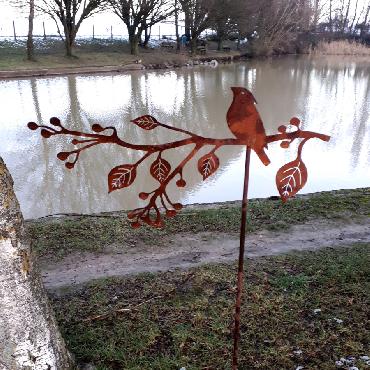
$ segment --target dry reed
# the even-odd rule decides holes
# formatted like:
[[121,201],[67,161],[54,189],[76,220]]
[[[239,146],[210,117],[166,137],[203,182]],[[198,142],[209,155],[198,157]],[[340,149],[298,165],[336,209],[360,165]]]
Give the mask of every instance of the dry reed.
[[310,48],[309,53],[315,55],[370,55],[370,47],[357,42],[353,42],[346,40],[341,40],[337,41],[328,42],[322,41],[314,48]]

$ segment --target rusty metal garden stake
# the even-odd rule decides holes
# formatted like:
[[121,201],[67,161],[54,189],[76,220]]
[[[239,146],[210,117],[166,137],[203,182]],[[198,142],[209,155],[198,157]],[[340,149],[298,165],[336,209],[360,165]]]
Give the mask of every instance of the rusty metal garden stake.
[[244,279],[244,261],[245,247],[246,229],[247,217],[248,195],[250,160],[251,151],[250,147],[246,147],[246,152],[245,164],[244,181],[243,192],[242,205],[241,220],[240,239],[240,243],[238,263],[237,284],[237,290],[235,306],[235,310],[234,333],[233,332],[234,341],[232,361],[232,366],[233,370],[237,370],[238,362],[238,350],[240,339],[240,325],[241,307],[241,303]]
[[[167,218],[174,217],[182,208],[181,203],[173,203],[167,193],[166,189],[168,184],[174,180],[178,188],[186,187],[186,182],[183,176],[183,169],[198,152],[205,146],[211,147],[210,151],[198,159],[197,169],[204,181],[218,170],[220,163],[216,151],[223,146],[243,145],[246,149],[245,174],[243,196],[239,259],[237,281],[237,294],[235,308],[235,316],[233,362],[233,370],[237,370],[238,358],[238,349],[240,338],[240,318],[244,271],[243,271],[246,225],[250,157],[252,148],[264,165],[268,165],[270,161],[265,150],[270,143],[281,141],[280,146],[286,150],[294,140],[302,139],[299,145],[296,159],[286,164],[279,169],[276,175],[276,185],[283,202],[292,197],[304,186],[307,180],[307,170],[301,158],[302,148],[307,141],[312,138],[317,138],[324,141],[329,141],[330,137],[326,135],[309,131],[304,131],[300,129],[301,121],[295,117],[291,118],[289,124],[279,125],[277,134],[266,135],[262,120],[256,108],[256,100],[251,92],[241,87],[232,87],[233,99],[226,116],[226,120],[229,128],[234,137],[230,138],[218,139],[201,136],[186,130],[162,123],[152,116],[146,115],[134,119],[130,122],[146,132],[159,128],[175,131],[187,136],[176,141],[154,145],[127,142],[119,137],[116,128],[112,126],[104,127],[96,123],[92,125],[92,132],[83,132],[67,129],[56,116],[50,119],[51,126],[30,122],[27,127],[32,130],[41,129],[41,134],[46,140],[52,136],[65,135],[74,137],[71,143],[75,146],[73,150],[57,153],[58,159],[65,162],[66,168],[73,169],[83,151],[101,144],[113,144],[127,149],[144,152],[143,156],[135,163],[127,163],[119,165],[113,168],[108,175],[108,192],[130,187],[136,179],[137,169],[142,163],[152,156],[156,156],[150,166],[150,175],[160,184],[152,192],[139,192],[139,198],[147,201],[146,206],[130,211],[127,216],[131,221],[131,226],[136,229],[144,224],[158,228],[164,227],[163,210]],[[168,150],[187,146],[191,146],[191,150],[175,168],[165,159],[163,154]]]

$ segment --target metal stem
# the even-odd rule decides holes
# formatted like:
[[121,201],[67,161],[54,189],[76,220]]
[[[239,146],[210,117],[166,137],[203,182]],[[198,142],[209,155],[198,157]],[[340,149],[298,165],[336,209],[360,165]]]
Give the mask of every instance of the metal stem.
[[232,364],[232,369],[237,370],[238,364],[238,350],[240,339],[240,324],[241,302],[242,293],[243,289],[244,275],[244,254],[245,248],[246,226],[247,216],[248,194],[250,159],[251,149],[247,146],[246,152],[244,185],[243,189],[242,210],[241,219],[240,240],[239,257],[238,264],[237,287],[237,291],[235,305],[234,338],[234,342]]

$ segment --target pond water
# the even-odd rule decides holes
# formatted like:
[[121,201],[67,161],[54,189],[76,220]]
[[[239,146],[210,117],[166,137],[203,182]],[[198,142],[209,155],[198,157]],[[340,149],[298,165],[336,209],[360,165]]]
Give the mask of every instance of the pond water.
[[[304,129],[323,133],[333,136],[329,143],[314,139],[307,143],[303,152],[303,159],[308,169],[308,181],[303,192],[370,186],[370,62],[362,59],[289,57],[225,65],[214,68],[207,66],[171,71],[137,71],[125,74],[71,76],[4,80],[0,81],[0,154],[6,162],[14,178],[16,192],[26,219],[57,213],[90,213],[135,208],[140,204],[137,194],[142,191],[151,192],[156,184],[149,174],[150,160],[143,163],[134,184],[129,188],[108,194],[107,175],[114,166],[136,162],[142,154],[111,145],[100,145],[84,152],[73,170],[67,170],[56,157],[57,152],[73,148],[68,137],[57,137],[46,140],[26,128],[27,121],[47,123],[50,117],[57,115],[67,127],[87,132],[93,123],[116,127],[121,137],[131,143],[161,143],[185,137],[178,133],[161,128],[146,132],[128,121],[144,114],[151,114],[161,122],[172,125],[209,137],[232,137],[225,120],[225,116],[232,99],[231,86],[244,86],[253,91],[268,135],[275,133],[278,126],[295,116],[302,120]],[[244,154],[243,147],[219,148],[220,169],[204,182],[196,169],[197,159],[210,148],[205,148],[187,166],[184,175],[188,185],[179,190],[173,183],[169,190],[172,198],[185,204],[214,202],[240,199],[242,193]],[[282,150],[277,142],[269,145],[268,154],[272,163],[266,168],[253,152],[251,164],[250,197],[265,197],[276,195],[275,174],[279,167],[295,158],[297,145]],[[167,151],[162,156],[172,163],[179,163],[192,148],[183,148]]]

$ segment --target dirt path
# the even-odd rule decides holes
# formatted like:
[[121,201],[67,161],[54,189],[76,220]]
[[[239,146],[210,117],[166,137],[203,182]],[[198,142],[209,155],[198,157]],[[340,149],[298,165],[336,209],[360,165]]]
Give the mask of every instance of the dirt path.
[[[45,285],[48,289],[54,289],[72,285],[84,283],[97,278],[130,275],[145,272],[153,272],[164,271],[179,268],[187,268],[209,263],[231,262],[236,260],[239,241],[237,235],[222,233],[203,233],[193,234],[174,234],[162,243],[165,247],[142,246],[134,249],[123,251],[115,248],[99,254],[89,253],[73,253],[57,263],[41,262],[42,275]],[[255,257],[280,254],[295,250],[314,250],[326,247],[338,247],[360,242],[370,243],[370,218],[364,218],[350,221],[335,221],[321,220],[293,226],[288,231],[263,231],[247,235],[247,257]]]

